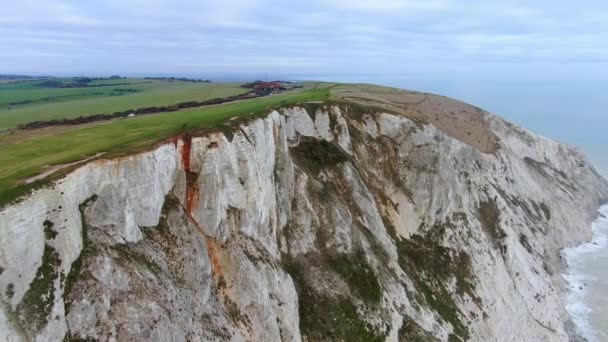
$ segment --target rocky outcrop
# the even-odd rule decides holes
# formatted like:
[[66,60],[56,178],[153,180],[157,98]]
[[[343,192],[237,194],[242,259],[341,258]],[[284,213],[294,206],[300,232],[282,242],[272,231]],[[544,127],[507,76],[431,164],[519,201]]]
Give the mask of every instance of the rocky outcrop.
[[579,153],[560,144],[535,135],[487,113],[482,117],[496,148],[480,149],[428,124],[413,121],[402,115],[355,109],[347,105],[312,105],[284,109],[239,127],[233,134],[211,133],[201,136],[182,136],[151,151],[124,158],[90,161],[51,186],[0,212],[0,335],[3,340],[55,341],[63,339],[187,341],[230,340],[236,341],[379,340],[568,341],[558,250],[590,238],[589,223],[598,204],[608,197],[608,185]]

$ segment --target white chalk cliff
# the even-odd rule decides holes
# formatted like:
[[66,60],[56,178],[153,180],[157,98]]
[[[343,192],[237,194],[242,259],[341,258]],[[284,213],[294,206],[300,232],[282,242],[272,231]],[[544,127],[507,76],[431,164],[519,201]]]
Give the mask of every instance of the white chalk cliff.
[[99,159],[83,165],[48,188],[42,189],[0,211],[0,341],[100,340],[105,341],[313,341],[321,340],[378,341],[568,341],[572,335],[564,305],[564,287],[558,250],[590,239],[590,223],[597,207],[608,198],[608,186],[581,154],[566,146],[534,134],[485,112],[481,117],[495,145],[484,150],[430,123],[414,122],[405,116],[335,104],[286,108],[237,127],[232,136],[218,133],[178,137],[147,152],[116,159]]

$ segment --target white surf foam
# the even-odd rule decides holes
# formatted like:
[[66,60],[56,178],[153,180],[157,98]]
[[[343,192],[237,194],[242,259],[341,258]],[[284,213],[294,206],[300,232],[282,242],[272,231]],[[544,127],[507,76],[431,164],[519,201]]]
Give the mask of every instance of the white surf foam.
[[593,236],[591,242],[574,247],[563,249],[562,254],[566,261],[568,266],[568,273],[563,275],[568,282],[569,292],[567,299],[566,309],[570,314],[579,334],[591,342],[600,341],[597,336],[605,335],[592,326],[589,317],[592,312],[592,308],[587,299],[589,292],[589,284],[593,283],[597,280],[594,276],[583,270],[583,257],[602,252],[608,248],[608,204],[599,209],[599,216],[593,223],[592,228]]

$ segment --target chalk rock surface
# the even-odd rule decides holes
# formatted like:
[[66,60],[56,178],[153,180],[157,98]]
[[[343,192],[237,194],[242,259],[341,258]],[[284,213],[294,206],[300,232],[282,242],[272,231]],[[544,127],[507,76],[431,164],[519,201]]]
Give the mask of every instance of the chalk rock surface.
[[54,341],[76,339],[111,341],[294,341],[308,340],[389,341],[433,340],[448,341],[568,341],[569,335],[559,249],[590,239],[590,223],[599,204],[608,199],[608,185],[580,153],[564,145],[536,135],[485,112],[482,122],[492,140],[482,149],[429,123],[409,120],[406,116],[338,105],[317,104],[283,109],[238,127],[230,137],[218,132],[195,137],[181,136],[150,151],[122,158],[91,161],[50,186],[0,211],[0,341]]

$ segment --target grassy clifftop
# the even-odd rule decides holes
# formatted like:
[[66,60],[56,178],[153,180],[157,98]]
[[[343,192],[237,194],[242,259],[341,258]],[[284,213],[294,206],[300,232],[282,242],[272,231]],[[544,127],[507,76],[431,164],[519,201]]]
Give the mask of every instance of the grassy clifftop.
[[[284,106],[313,101],[345,103],[361,109],[360,114],[384,111],[405,116],[421,124],[430,123],[446,134],[486,153],[495,152],[497,139],[489,128],[485,112],[476,107],[441,96],[373,85],[350,84],[310,83],[304,89],[271,96],[169,112],[98,122],[77,126],[58,126],[0,135],[0,207],[24,194],[33,187],[42,185],[47,180],[41,179],[29,184],[25,182],[28,178],[42,174],[49,166],[63,164],[90,158],[102,152],[108,157],[144,150],[169,137],[202,129],[226,129],[226,120],[233,117],[248,119],[266,113],[270,107]],[[197,86],[211,86],[207,83],[191,83]],[[220,85],[220,91],[233,91]],[[60,176],[61,172],[55,172],[51,178]],[[161,101],[163,97],[151,101]]]
[[25,194],[32,188],[42,185],[48,179],[26,184],[25,180],[43,172],[47,166],[73,162],[87,158],[101,152],[106,152],[104,158],[144,150],[165,139],[178,134],[203,128],[208,129],[222,129],[222,123],[232,117],[253,118],[267,112],[269,108],[309,101],[326,101],[329,97],[329,85],[323,84],[307,89],[271,96],[206,107],[183,110],[178,112],[164,113],[95,123],[81,127],[53,127],[25,132],[17,132],[18,138],[8,134],[0,135],[0,205],[4,205]]

